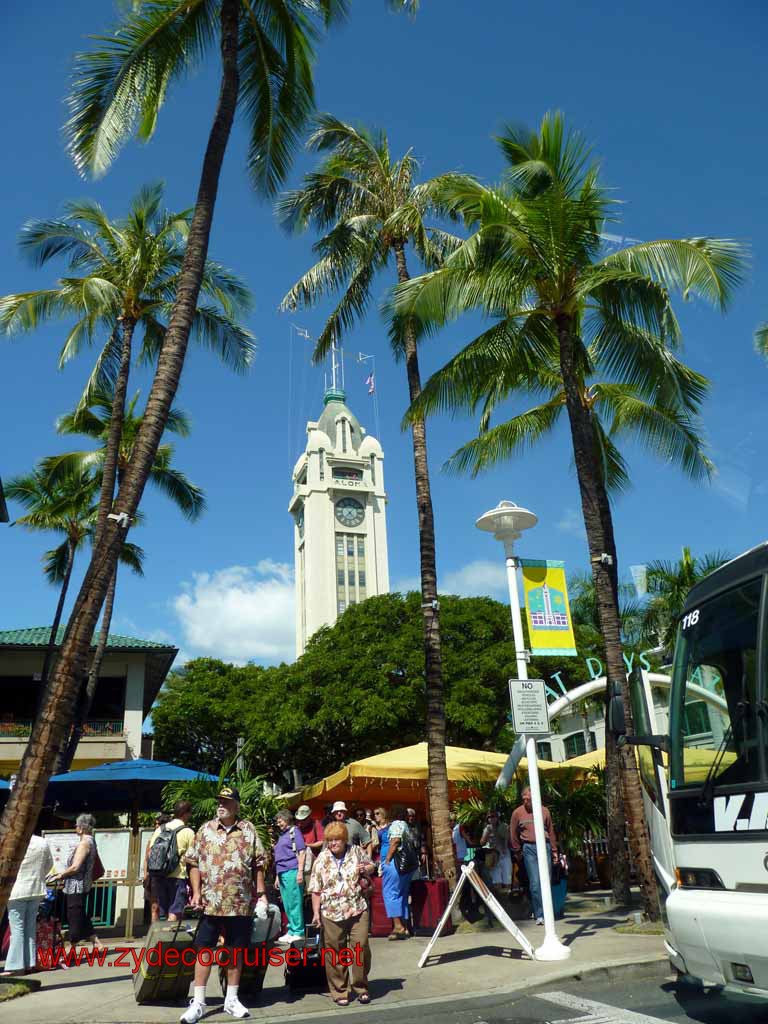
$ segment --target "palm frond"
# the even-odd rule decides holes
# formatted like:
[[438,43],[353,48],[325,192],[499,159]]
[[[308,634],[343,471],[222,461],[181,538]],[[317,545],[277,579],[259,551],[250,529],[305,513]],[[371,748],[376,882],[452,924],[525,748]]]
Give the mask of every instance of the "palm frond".
[[239,51],[240,103],[248,122],[249,139],[247,165],[252,182],[257,191],[273,196],[288,174],[293,152],[314,107],[314,94],[312,70],[314,55],[313,44],[317,36],[317,29],[310,17],[311,8],[284,2],[269,4],[268,13],[255,0],[243,0]]
[[696,295],[725,310],[735,290],[745,279],[748,261],[749,248],[742,242],[730,239],[700,238],[667,239],[641,243],[608,255],[602,261],[602,265],[633,270],[671,289],[677,289],[686,297]]
[[756,351],[762,355],[768,357],[768,323],[763,323],[755,332],[754,339]]
[[141,577],[144,575],[144,571],[145,551],[135,543],[124,541],[119,554],[119,559],[120,563],[128,567],[137,575]]
[[182,472],[172,467],[171,462],[173,451],[170,445],[161,445],[150,472],[150,482],[171,500],[187,519],[194,521],[203,514],[206,504],[204,492],[190,481]]
[[76,56],[74,80],[68,100],[71,115],[65,126],[68,149],[80,174],[99,176],[105,173],[122,146],[137,128],[139,137],[144,140],[151,138],[170,81],[181,76],[198,62],[216,38],[218,5],[210,0],[152,0],[129,9],[115,34],[93,38],[99,47]]
[[193,329],[196,339],[217,355],[224,364],[237,373],[245,373],[252,364],[256,353],[255,338],[251,332],[221,310],[209,305],[198,305],[193,322]]
[[682,469],[685,474],[695,481],[709,479],[715,467],[704,451],[701,427],[697,421],[678,408],[664,406],[658,401],[651,403],[638,396],[631,387],[613,384],[600,384],[600,401],[610,409],[611,419],[609,431],[611,438],[617,438],[629,434],[653,455]]
[[445,470],[452,473],[468,472],[474,477],[484,470],[491,468],[532,446],[553,428],[564,408],[562,400],[559,395],[556,399],[526,411],[487,431],[465,445],[452,455],[444,465]]

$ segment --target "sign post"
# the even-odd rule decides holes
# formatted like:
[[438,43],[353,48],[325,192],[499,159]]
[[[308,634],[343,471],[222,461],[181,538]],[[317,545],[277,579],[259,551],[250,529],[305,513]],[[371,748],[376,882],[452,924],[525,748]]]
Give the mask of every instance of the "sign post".
[[454,891],[433,935],[418,962],[418,967],[422,968],[425,964],[448,919],[465,883],[469,883],[475,890],[497,919],[502,925],[517,941],[529,957],[533,960],[537,959],[537,954],[532,945],[521,931],[514,923],[475,869],[475,865],[472,861],[470,865],[461,865],[461,875]]
[[[479,518],[476,524],[479,529],[494,533],[494,538],[504,543],[505,557],[518,679],[519,683],[534,682],[541,686],[545,698],[542,681],[529,681],[527,666],[530,654],[525,648],[517,575],[520,560],[514,556],[514,541],[520,538],[522,531],[536,525],[538,519],[535,514],[508,501],[504,501]],[[540,960],[565,960],[571,955],[571,949],[560,942],[556,933],[550,881],[550,869],[547,854],[539,778],[535,735],[521,730],[525,742],[533,815],[545,931],[545,938],[535,957]],[[511,781],[511,771],[507,771],[510,759],[497,780],[497,786],[502,782],[508,786]]]

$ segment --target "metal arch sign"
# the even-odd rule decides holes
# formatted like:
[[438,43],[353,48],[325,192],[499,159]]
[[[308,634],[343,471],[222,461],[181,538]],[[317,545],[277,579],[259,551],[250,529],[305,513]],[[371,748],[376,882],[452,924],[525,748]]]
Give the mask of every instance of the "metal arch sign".
[[547,697],[547,688],[544,680],[540,679],[523,680],[519,679],[509,679],[509,688],[513,722],[515,730],[518,734],[525,734],[529,736],[548,735],[550,731],[549,715]]

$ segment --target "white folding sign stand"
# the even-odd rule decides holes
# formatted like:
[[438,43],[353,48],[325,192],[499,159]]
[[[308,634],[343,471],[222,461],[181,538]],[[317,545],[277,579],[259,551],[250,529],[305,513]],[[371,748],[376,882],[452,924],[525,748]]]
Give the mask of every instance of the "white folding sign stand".
[[518,943],[531,959],[536,959],[536,954],[534,948],[521,931],[514,923],[475,869],[474,861],[469,864],[461,866],[461,876],[435,931],[418,963],[419,968],[423,967],[450,916],[452,910],[458,899],[465,882],[470,883],[499,922]]

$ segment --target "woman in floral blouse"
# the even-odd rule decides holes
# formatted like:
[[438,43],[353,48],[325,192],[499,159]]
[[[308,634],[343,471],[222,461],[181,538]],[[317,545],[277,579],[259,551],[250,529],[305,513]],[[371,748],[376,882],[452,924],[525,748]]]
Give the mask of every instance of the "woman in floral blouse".
[[[363,1005],[369,1003],[368,980],[371,958],[368,936],[369,930],[368,904],[361,888],[361,878],[371,875],[376,867],[360,846],[351,846],[348,841],[348,831],[344,823],[334,822],[325,828],[326,849],[321,852],[314,864],[308,889],[312,895],[313,925],[323,927],[323,947],[333,952],[325,955],[325,965],[330,994],[338,1006],[348,1006],[351,991]],[[351,969],[351,987],[348,968],[338,963],[338,953],[343,948],[354,949],[356,954]]]

